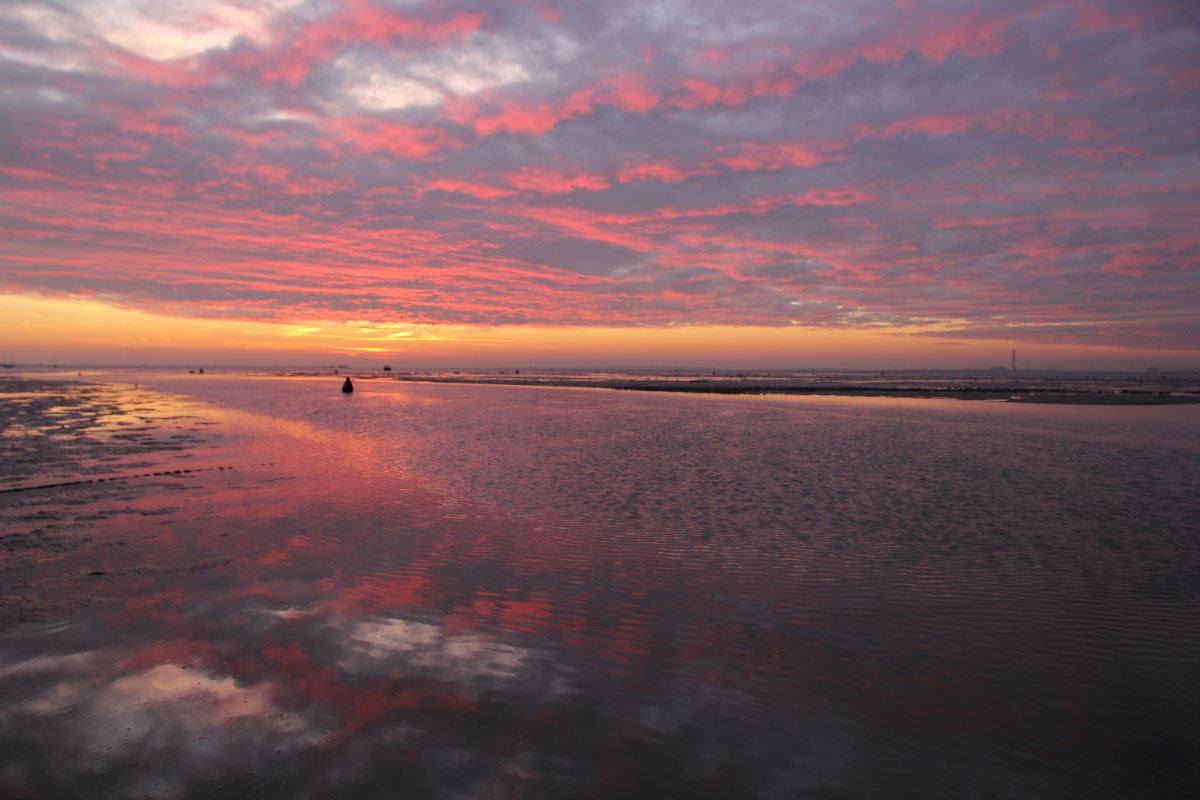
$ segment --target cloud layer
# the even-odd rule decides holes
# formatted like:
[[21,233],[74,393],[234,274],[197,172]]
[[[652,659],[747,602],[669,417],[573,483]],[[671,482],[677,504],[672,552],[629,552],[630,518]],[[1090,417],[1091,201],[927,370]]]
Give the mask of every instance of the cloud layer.
[[736,324],[867,328],[924,325],[941,335],[1194,349],[1200,333],[1200,13],[1190,1],[1134,3],[1104,0],[641,2],[302,0],[16,2],[0,6],[0,290],[77,295],[174,314],[286,321],[332,319],[483,324],[620,325]]

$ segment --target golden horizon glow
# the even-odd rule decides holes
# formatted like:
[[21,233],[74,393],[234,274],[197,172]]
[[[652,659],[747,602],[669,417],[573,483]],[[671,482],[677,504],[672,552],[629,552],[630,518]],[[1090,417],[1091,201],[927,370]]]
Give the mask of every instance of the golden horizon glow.
[[[0,318],[5,319],[0,355],[22,363],[128,364],[202,362],[215,365],[320,364],[336,361],[393,360],[397,366],[525,366],[658,366],[745,368],[792,367],[982,367],[1006,363],[1011,342],[995,340],[942,339],[930,334],[936,328],[835,329],[747,326],[612,327],[483,326],[339,320],[312,320],[290,323],[166,316],[91,299],[38,297],[0,294]],[[1062,345],[1018,345],[1025,367],[1188,368],[1200,361],[1196,352]]]

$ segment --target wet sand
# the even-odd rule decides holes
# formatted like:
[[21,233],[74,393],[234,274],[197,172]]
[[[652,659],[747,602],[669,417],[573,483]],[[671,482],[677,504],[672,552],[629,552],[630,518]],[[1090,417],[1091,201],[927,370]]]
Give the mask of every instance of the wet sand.
[[223,555],[197,561],[158,558],[150,564],[138,561],[147,554],[137,545],[155,530],[186,519],[192,494],[219,491],[217,478],[232,475],[244,459],[222,448],[217,420],[204,418],[201,404],[145,389],[34,377],[2,377],[0,385],[0,544],[0,630],[21,624],[55,622],[92,605],[114,603],[131,579],[150,575],[187,574],[214,568],[232,559]]

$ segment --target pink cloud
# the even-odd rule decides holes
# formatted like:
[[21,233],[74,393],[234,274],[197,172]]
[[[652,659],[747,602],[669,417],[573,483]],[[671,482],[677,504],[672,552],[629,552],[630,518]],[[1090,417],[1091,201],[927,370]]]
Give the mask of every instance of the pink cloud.
[[424,159],[443,149],[457,149],[463,145],[454,137],[439,127],[415,125],[372,117],[335,117],[324,122],[323,127],[329,137],[322,142],[323,147],[335,153],[347,147],[360,152],[379,152],[405,158]]
[[364,0],[347,0],[340,10],[329,16],[306,23],[296,32],[281,32],[281,36],[272,49],[272,57],[264,64],[263,77],[269,81],[280,81],[294,88],[308,75],[313,65],[327,61],[346,45],[366,43],[389,48],[397,41],[433,44],[462,39],[477,30],[487,17],[480,13],[458,13],[447,19],[434,21],[393,13]]
[[820,150],[803,144],[786,142],[761,143],[757,142],[747,142],[726,148],[726,153],[719,158],[718,163],[729,169],[742,171],[777,170],[788,168],[812,168],[826,161],[829,156]]
[[510,185],[519,190],[553,194],[566,193],[578,190],[600,191],[609,188],[612,182],[599,174],[578,173],[570,174],[559,171],[529,167],[518,172],[507,175],[506,180]]

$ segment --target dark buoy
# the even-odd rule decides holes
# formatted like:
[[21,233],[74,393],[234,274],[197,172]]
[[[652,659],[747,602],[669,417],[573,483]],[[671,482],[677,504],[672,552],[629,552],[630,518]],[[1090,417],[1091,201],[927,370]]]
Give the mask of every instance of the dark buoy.
[[352,393],[354,390],[353,385],[349,377],[347,377],[344,382],[342,386],[342,393]]

